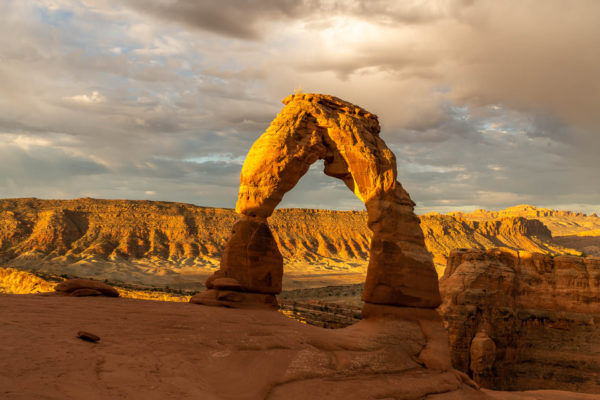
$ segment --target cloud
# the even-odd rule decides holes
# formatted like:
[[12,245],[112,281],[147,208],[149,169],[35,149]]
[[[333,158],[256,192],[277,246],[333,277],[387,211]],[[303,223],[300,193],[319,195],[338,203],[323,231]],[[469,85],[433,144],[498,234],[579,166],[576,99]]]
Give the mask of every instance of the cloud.
[[100,95],[98,91],[92,91],[90,95],[84,94],[64,97],[65,100],[70,101],[75,103],[86,104],[100,103],[105,102],[105,98]]
[[[600,211],[600,199],[597,188],[600,115],[597,40],[600,30],[595,18],[600,12],[600,2],[583,0],[567,3],[555,0],[512,3],[492,1],[278,1],[272,0],[211,2],[140,0],[46,0],[42,2],[9,0],[0,4],[4,22],[0,29],[0,131],[5,141],[0,162],[6,195],[69,197],[152,198],[231,207],[235,202],[241,161],[254,141],[282,107],[280,100],[299,86],[308,91],[331,93],[360,105],[380,116],[383,138],[397,155],[399,178],[423,211],[506,207],[522,201],[546,206],[575,204],[587,210]],[[357,209],[362,205],[339,181],[323,176],[317,166],[286,197],[281,205]]]
[[56,182],[68,182],[74,177],[79,177],[103,174],[108,172],[105,166],[88,157],[84,157],[73,153],[59,145],[55,145],[51,140],[35,139],[10,135],[0,135],[2,142],[0,146],[0,176],[5,177],[0,183],[1,190],[6,195],[15,190],[24,190],[33,191],[37,185],[42,186]]
[[175,0],[167,2],[159,0],[126,0],[127,4],[140,11],[160,18],[218,34],[240,39],[259,39],[262,35],[262,28],[261,23],[265,21],[293,19],[307,12],[310,6],[309,2],[296,0],[257,0],[253,1],[235,0],[222,0],[218,2],[200,2],[192,0]]

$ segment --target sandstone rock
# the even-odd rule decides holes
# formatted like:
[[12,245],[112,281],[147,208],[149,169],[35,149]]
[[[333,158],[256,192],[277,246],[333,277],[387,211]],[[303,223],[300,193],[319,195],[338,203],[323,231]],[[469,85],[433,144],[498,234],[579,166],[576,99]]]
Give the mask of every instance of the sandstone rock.
[[[324,173],[341,180],[365,203],[368,214],[368,225],[373,234],[363,300],[370,303],[431,308],[438,306],[441,301],[431,255],[427,252],[418,219],[413,211],[415,205],[397,180],[395,157],[380,137],[377,117],[361,108],[331,96],[315,94],[290,95],[283,101],[285,106],[266,131],[252,146],[243,165],[236,211],[244,216],[235,225],[223,255],[220,271],[208,280],[207,286],[211,287],[213,279],[230,276],[239,281],[243,290],[266,293],[278,293],[281,283],[279,255],[266,221],[287,192],[292,189],[315,161],[323,158],[325,166]],[[261,237],[260,245],[251,244],[255,234]]]
[[452,362],[455,368],[472,375],[475,381],[483,387],[506,390],[557,389],[600,393],[600,386],[596,378],[600,371],[600,351],[595,344],[600,342],[600,259],[562,256],[553,258],[547,255],[505,249],[457,250],[451,252],[445,274],[439,283],[444,301],[439,310],[449,333]]
[[[487,400],[483,393],[471,387],[468,380],[456,373],[448,363],[435,368],[425,366],[422,359],[423,349],[447,347],[447,339],[430,334],[429,325],[435,318],[435,310],[404,308],[406,318],[365,320],[344,329],[322,329],[299,323],[276,312],[261,309],[227,310],[217,307],[203,307],[171,302],[120,300],[117,309],[114,304],[95,297],[82,302],[58,296],[46,297],[0,295],[0,321],[20,321],[6,324],[0,330],[2,353],[0,368],[3,398],[28,399],[113,399],[116,392],[119,399],[295,400],[320,399]],[[102,337],[112,338],[103,348],[96,351],[77,351],[70,340],[58,340],[81,330],[82,326],[102,325]],[[41,386],[40,382],[61,382]],[[386,308],[403,308],[372,305]]]
[[84,331],[78,331],[76,336],[83,340],[91,342],[98,342],[100,339],[100,337],[92,333]]
[[71,292],[69,296],[76,297],[97,296],[101,296],[104,294],[100,291],[95,289],[83,288],[82,289],[78,289]]
[[[470,353],[470,369],[473,373],[475,377],[479,377],[486,374],[490,374],[496,357],[496,346],[493,340],[484,332],[478,332],[471,342]],[[482,378],[475,378],[480,381]]]
[[392,306],[368,303],[364,303],[362,310],[362,318],[372,321],[412,321],[418,323],[423,334],[427,339],[427,343],[420,351],[417,358],[425,367],[431,370],[438,370],[447,371],[452,369],[451,359],[447,342],[447,333],[443,327],[441,317],[436,311],[429,308],[403,307]]
[[214,282],[220,279],[227,278],[235,279],[238,283],[238,289],[251,292],[276,294],[281,291],[283,268],[283,259],[276,242],[265,219],[242,216],[233,226],[232,234],[225,247],[222,258],[220,271],[208,279],[206,283],[207,288],[216,287]]
[[420,216],[420,224],[425,236],[425,242],[428,249],[434,256],[435,263],[446,266],[447,258],[453,249],[468,248],[488,249],[498,247],[504,247],[516,250],[523,250],[551,254],[569,251],[554,245],[551,232],[543,223],[538,220],[515,216],[506,216],[481,221],[469,219],[469,214],[443,215],[436,213],[431,213]]
[[214,288],[220,290],[240,290],[241,286],[239,282],[235,279],[231,278],[218,278],[213,280],[212,280],[210,284],[210,288]]
[[[84,279],[71,279],[60,283],[55,286],[55,292],[76,296],[87,295],[93,295],[91,291],[98,292],[103,296],[110,297],[118,297],[119,293],[116,289],[104,283],[96,281]],[[75,294],[77,292],[80,294]]]
[[189,303],[230,308],[239,308],[278,309],[278,305],[276,297],[271,294],[253,293],[225,290],[219,290],[211,289],[197,294],[191,297]]

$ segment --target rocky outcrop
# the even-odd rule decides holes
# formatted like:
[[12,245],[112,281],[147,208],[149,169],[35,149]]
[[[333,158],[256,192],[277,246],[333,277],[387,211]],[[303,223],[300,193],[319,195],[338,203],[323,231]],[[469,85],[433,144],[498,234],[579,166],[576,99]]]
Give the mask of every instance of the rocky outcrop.
[[541,208],[529,205],[518,205],[506,209],[497,211],[477,210],[471,213],[456,212],[450,213],[447,215],[460,217],[464,219],[476,221],[484,221],[501,218],[510,217],[521,217],[529,219],[537,219],[547,226],[554,236],[571,235],[591,230],[600,229],[600,217],[594,213],[589,215],[579,212]]
[[266,131],[252,146],[242,167],[239,193],[236,209],[240,216],[226,245],[219,270],[207,280],[206,286],[213,290],[213,280],[224,277],[235,279],[241,284],[241,291],[261,293],[280,293],[283,261],[267,222],[286,192],[292,189],[315,161],[324,160],[324,174],[340,179],[364,202],[367,209],[369,227],[373,233],[363,299],[366,303],[432,308],[440,304],[437,277],[430,255],[425,248],[423,235],[413,209],[415,204],[397,180],[395,157],[380,137],[377,117],[361,108],[331,96],[315,94],[296,94],[283,99],[285,106]]
[[439,283],[444,302],[439,308],[449,334],[453,365],[472,376],[483,387],[513,390],[538,389],[556,389],[600,393],[600,350],[597,346],[600,340],[600,258],[567,256],[552,256],[506,249],[456,250],[451,252],[444,276]]
[[54,289],[57,294],[67,295],[74,297],[98,296],[113,297],[119,297],[119,292],[111,286],[102,282],[85,279],[69,279],[56,285]]
[[460,213],[454,216],[435,213],[430,213],[419,217],[425,237],[425,242],[428,249],[434,256],[435,264],[446,266],[447,258],[452,250],[463,248],[488,249],[496,247],[505,247],[517,250],[523,250],[551,254],[578,253],[574,250],[562,247],[554,243],[551,231],[537,219],[529,219],[519,216],[503,216],[499,218],[479,221],[463,218]]
[[[285,107],[262,136],[255,142],[244,162],[236,211],[240,214],[224,250],[220,269],[205,282],[209,290],[193,297],[190,302],[212,306],[254,308],[272,304],[273,295],[281,291],[283,260],[267,221],[287,191],[291,190],[317,159],[325,159],[325,174],[341,179],[366,204],[369,227],[372,231],[369,265],[363,294],[362,321],[340,331],[334,342],[324,336],[303,339],[317,350],[302,351],[290,364],[283,363],[278,373],[284,372],[281,383],[273,383],[264,398],[298,399],[303,398],[389,398],[420,399],[433,395],[439,398],[484,398],[474,383],[463,374],[452,369],[448,348],[447,336],[435,308],[441,301],[431,255],[427,252],[418,219],[413,212],[414,203],[396,180],[395,157],[380,138],[377,118],[364,110],[334,97],[321,95],[295,95],[284,99]],[[355,373],[385,376],[385,382],[379,387],[376,377],[367,384],[355,382]],[[392,371],[411,371],[409,376],[394,378]],[[334,358],[319,350],[334,351]]]

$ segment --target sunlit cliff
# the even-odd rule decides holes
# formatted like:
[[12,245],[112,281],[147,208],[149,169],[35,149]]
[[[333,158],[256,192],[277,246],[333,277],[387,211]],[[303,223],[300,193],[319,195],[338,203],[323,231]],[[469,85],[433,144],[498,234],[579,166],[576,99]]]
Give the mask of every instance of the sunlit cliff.
[[[30,198],[0,200],[0,266],[51,274],[87,277],[129,284],[194,290],[202,286],[204,279],[218,267],[221,253],[236,216],[234,210],[203,207],[188,204],[147,201],[80,199],[72,200],[42,200]],[[447,256],[452,249],[505,247],[549,254],[599,254],[600,218],[577,213],[540,209],[530,206],[520,206],[496,212],[478,211],[473,213],[429,214],[420,217],[427,247],[434,257],[438,271],[442,272]],[[312,285],[311,279],[328,284],[337,282],[354,283],[363,281],[367,263],[370,232],[366,224],[366,213],[357,211],[338,211],[303,209],[279,209],[271,219],[271,226],[285,260],[285,286]],[[15,277],[4,272],[2,280],[17,282]],[[38,290],[33,282],[23,290]],[[16,288],[24,284],[10,283]]]

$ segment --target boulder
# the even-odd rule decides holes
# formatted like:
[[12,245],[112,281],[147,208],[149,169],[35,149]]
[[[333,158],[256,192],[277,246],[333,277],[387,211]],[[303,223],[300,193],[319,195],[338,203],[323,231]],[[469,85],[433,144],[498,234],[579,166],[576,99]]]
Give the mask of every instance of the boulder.
[[119,297],[119,292],[114,288],[104,283],[87,279],[70,279],[57,284],[54,289],[57,293],[76,297],[85,296],[97,296],[99,295],[109,297]]
[[279,308],[277,300],[273,294],[251,293],[246,293],[237,291],[209,289],[209,290],[199,293],[191,297],[189,303],[230,308],[245,308],[268,309],[272,309],[276,310]]

